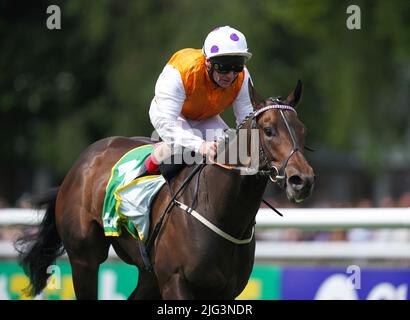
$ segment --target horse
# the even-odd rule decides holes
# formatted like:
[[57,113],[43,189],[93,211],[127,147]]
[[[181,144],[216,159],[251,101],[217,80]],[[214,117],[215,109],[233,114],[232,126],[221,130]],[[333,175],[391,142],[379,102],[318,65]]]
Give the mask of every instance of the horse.
[[[105,236],[102,223],[102,210],[106,187],[113,166],[127,151],[153,141],[140,137],[110,137],[97,141],[84,150],[65,177],[61,185],[42,198],[38,199],[37,204],[45,206],[46,210],[37,234],[20,239],[20,262],[30,280],[29,292],[34,296],[40,293],[46,285],[48,277],[47,267],[66,251],[71,265],[74,290],[77,299],[97,299],[99,266],[107,259],[110,245],[124,262],[136,266],[139,270],[137,286],[128,299],[235,299],[245,288],[253,268],[255,252],[255,237],[254,232],[255,218],[260,206],[266,185],[270,179],[280,185],[290,201],[300,203],[312,193],[315,179],[314,171],[304,156],[305,125],[297,118],[296,107],[302,94],[302,84],[299,80],[296,87],[285,99],[263,99],[256,91],[252,84],[248,83],[249,94],[254,110],[239,126],[249,134],[253,128],[258,133],[259,141],[258,149],[260,155],[256,174],[240,175],[240,166],[223,165],[216,162],[205,164],[195,174],[195,183],[188,183],[183,191],[171,206],[173,198],[165,184],[152,201],[150,216],[150,235],[168,207],[163,224],[152,244],[148,257],[153,270],[144,267],[143,253],[139,248],[139,241],[126,232],[117,237]],[[177,190],[197,166],[188,164],[168,183],[173,190]],[[195,209],[185,205],[193,203],[196,197]]]

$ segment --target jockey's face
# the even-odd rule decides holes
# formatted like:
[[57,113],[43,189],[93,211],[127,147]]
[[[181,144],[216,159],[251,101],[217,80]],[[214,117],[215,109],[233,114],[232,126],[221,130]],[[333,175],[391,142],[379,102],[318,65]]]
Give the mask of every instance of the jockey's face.
[[213,79],[220,87],[225,88],[229,87],[234,81],[238,75],[244,69],[245,58],[240,56],[222,56],[216,58],[206,59],[206,65],[207,69]]
[[238,73],[232,70],[227,73],[222,74],[214,70],[213,73],[213,78],[214,80],[220,87],[225,88],[229,87],[237,77]]

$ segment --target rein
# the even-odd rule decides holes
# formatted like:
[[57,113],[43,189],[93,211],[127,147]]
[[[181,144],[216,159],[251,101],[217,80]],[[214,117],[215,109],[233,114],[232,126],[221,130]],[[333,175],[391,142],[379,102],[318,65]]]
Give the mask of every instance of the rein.
[[[255,227],[253,225],[251,236],[245,239],[238,239],[226,233],[205,218],[195,210],[197,203],[197,197],[199,190],[199,178],[202,170],[206,164],[203,163],[196,166],[183,182],[174,195],[171,188],[168,184],[172,198],[163,213],[160,217],[149,239],[147,240],[145,250],[143,250],[143,259],[147,269],[151,271],[152,268],[149,262],[149,253],[161,229],[166,214],[170,212],[174,205],[185,211],[207,227],[225,239],[235,244],[247,244],[251,242],[254,237]],[[275,109],[279,110],[292,140],[293,148],[285,162],[279,169],[275,166],[270,164],[263,145],[259,145],[259,152],[263,162],[268,170],[260,170],[260,164],[258,169],[241,166],[232,166],[219,163],[215,161],[210,162],[224,169],[244,174],[256,174],[269,177],[272,182],[276,182],[282,187],[286,178],[285,174],[285,170],[288,163],[293,154],[299,151],[299,147],[283,111],[292,111],[298,114],[292,106],[277,104],[264,107],[249,114],[237,128],[239,130],[250,120],[252,121],[251,128],[259,128],[256,118],[263,113],[269,110]],[[189,207],[176,199],[179,194],[186,189],[186,188],[197,173],[198,173],[192,205]],[[283,216],[280,212],[267,202],[266,200],[262,199],[265,204],[281,216]]]
[[192,179],[196,174],[199,170],[199,173],[204,168],[205,164],[201,163],[203,164],[198,164],[192,171],[185,179],[182,183],[178,190],[173,194],[170,185],[169,187],[172,198],[168,204],[166,208],[160,217],[152,233],[147,240],[146,245],[146,251],[149,252],[152,247],[155,240],[160,230],[163,223],[163,221],[167,213],[169,213],[172,208],[175,204],[176,198],[179,194],[182,191],[186,188]]
[[[263,143],[259,144],[259,154],[263,164],[269,170],[262,170],[260,168],[253,168],[241,166],[235,166],[222,164],[215,161],[210,160],[211,163],[225,169],[240,173],[249,174],[255,174],[264,176],[268,176],[271,181],[278,184],[283,189],[286,179],[285,170],[290,158],[297,152],[301,150],[292,131],[286,117],[283,112],[283,110],[298,113],[294,108],[288,105],[274,104],[275,105],[270,105],[254,111],[247,116],[238,127],[237,130],[241,129],[250,120],[252,121],[251,128],[259,128],[256,118],[263,113],[269,110],[278,109],[283,119],[292,141],[293,147],[291,152],[283,164],[279,169],[270,163]],[[279,100],[271,98],[269,99],[274,102]]]
[[[275,166],[271,165],[265,151],[264,144],[259,144],[259,154],[262,161],[269,170],[262,170],[253,168],[237,166],[232,166],[218,163],[215,161],[211,161],[211,163],[218,166],[231,171],[248,174],[255,174],[264,176],[268,176],[271,181],[278,184],[284,190],[286,179],[285,169],[291,157],[300,150],[299,146],[287,120],[282,110],[291,111],[297,114],[297,111],[292,107],[288,105],[274,104],[275,105],[270,105],[254,111],[247,116],[237,128],[239,130],[251,119],[252,123],[250,128],[259,128],[256,118],[263,113],[269,110],[275,109],[279,110],[292,141],[293,147],[289,155],[283,164],[279,169]],[[281,213],[269,203],[266,200],[262,199],[263,204],[264,203],[277,214],[283,217]],[[277,99],[269,98],[273,103],[280,101]]]

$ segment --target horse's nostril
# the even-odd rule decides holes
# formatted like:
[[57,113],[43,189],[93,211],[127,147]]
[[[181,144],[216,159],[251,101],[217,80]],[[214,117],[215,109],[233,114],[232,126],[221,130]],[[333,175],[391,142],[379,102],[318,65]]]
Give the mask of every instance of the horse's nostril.
[[298,175],[294,175],[290,177],[289,177],[288,181],[290,184],[298,186],[303,184],[304,183],[303,179],[299,176]]

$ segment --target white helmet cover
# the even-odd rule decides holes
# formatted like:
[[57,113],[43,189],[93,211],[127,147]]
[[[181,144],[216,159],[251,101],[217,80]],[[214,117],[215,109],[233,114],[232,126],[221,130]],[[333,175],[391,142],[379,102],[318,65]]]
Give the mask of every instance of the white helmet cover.
[[202,50],[205,57],[210,58],[220,56],[243,56],[247,59],[250,59],[252,55],[248,50],[246,38],[245,38],[244,34],[237,30],[228,26],[220,27],[215,29],[209,33],[205,40],[204,45]]

